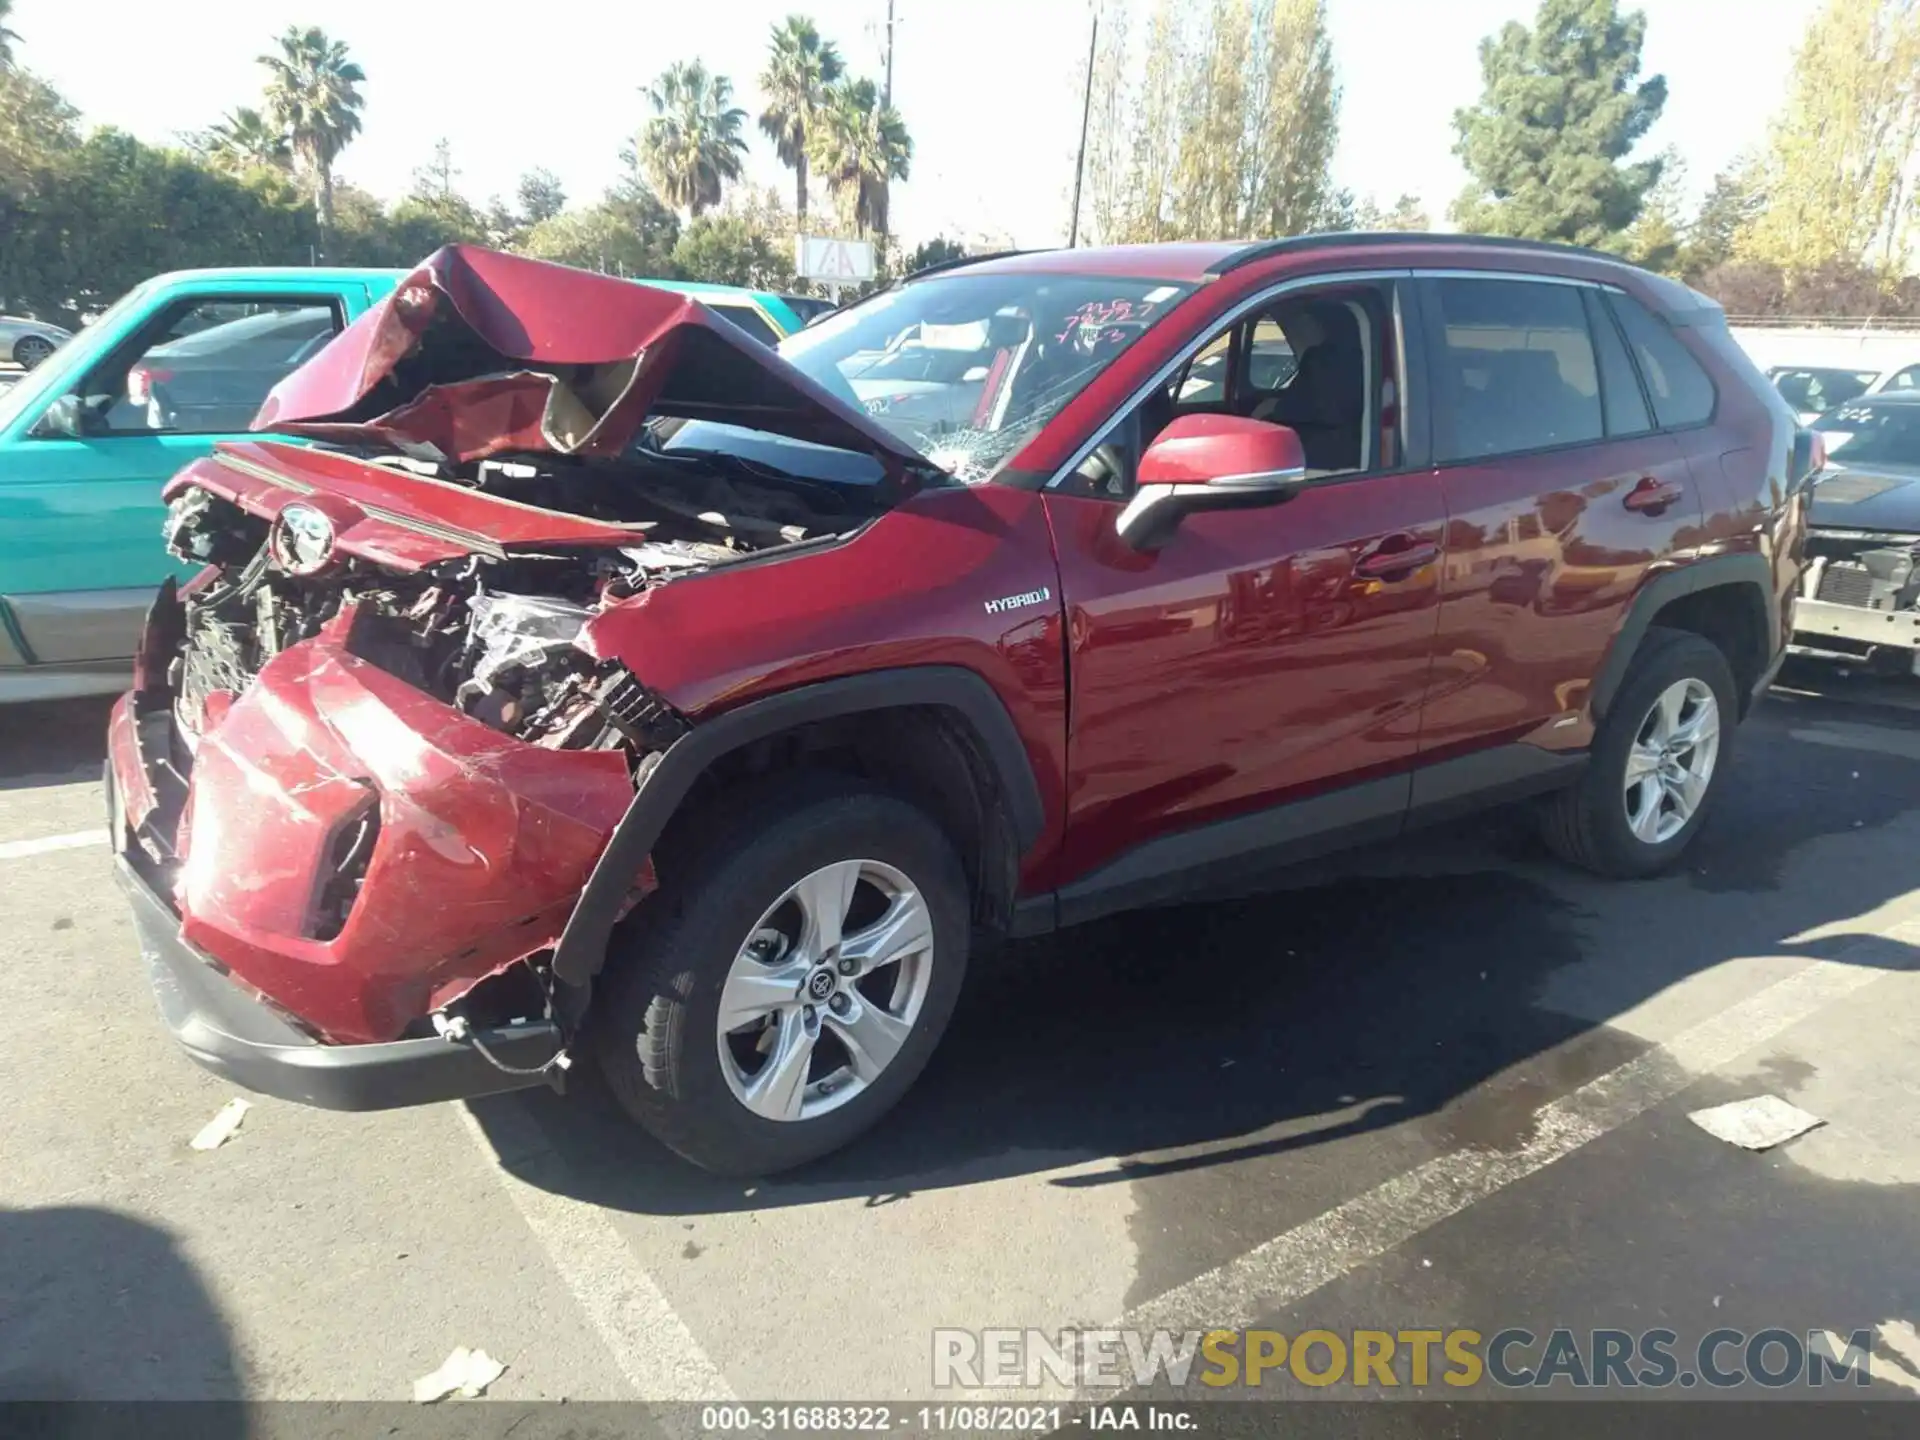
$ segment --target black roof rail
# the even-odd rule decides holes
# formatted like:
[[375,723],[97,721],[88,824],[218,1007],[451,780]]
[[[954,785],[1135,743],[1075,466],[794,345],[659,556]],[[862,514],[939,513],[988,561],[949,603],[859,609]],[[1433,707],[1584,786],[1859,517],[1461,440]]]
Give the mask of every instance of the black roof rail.
[[1205,272],[1211,277],[1222,276],[1252,263],[1298,251],[1392,244],[1481,247],[1567,255],[1631,265],[1624,257],[1596,249],[1557,243],[1481,234],[1411,231],[1357,232],[1359,231],[1313,233],[1267,241],[1252,242],[1218,261]]
[[1040,253],[1053,247],[1038,247],[1027,249],[1010,249],[999,251],[964,255],[957,258],[929,265],[903,276],[899,283],[904,283],[937,273],[978,263],[1021,255]]

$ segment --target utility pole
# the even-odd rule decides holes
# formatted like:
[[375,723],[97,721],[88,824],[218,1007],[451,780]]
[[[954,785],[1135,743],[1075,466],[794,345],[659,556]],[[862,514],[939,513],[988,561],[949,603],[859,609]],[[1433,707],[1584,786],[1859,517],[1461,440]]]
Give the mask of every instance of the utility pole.
[[1069,248],[1076,247],[1090,113],[1091,95],[1097,46],[1098,9],[1096,4],[1093,8],[1088,55],[1081,136],[1077,159],[1070,226]]
[[887,9],[883,101],[883,107],[891,107],[893,64],[893,49],[895,0],[888,0]]

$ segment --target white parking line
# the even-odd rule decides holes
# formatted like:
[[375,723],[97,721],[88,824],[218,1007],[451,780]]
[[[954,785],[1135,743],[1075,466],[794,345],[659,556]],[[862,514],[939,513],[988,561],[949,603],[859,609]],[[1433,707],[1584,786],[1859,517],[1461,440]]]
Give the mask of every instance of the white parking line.
[[1245,1327],[1300,1299],[1423,1232],[1634,1119],[1693,1084],[1698,1078],[1788,1030],[1816,1011],[1890,973],[1866,960],[1866,953],[1891,941],[1911,944],[1920,939],[1920,922],[1910,922],[1848,947],[1840,959],[1818,961],[1536,1111],[1531,1138],[1512,1151],[1473,1149],[1445,1153],[1127,1312],[1115,1328],[1142,1330]]
[[40,854],[107,843],[110,834],[105,827],[66,834],[28,840],[0,842],[0,861],[12,860]]
[[[493,1139],[467,1106],[459,1105],[460,1117],[560,1278],[607,1347],[638,1399],[654,1401],[732,1401],[733,1390],[600,1208],[563,1197],[561,1184],[536,1185],[507,1170]],[[516,1132],[507,1146],[518,1168],[562,1180],[565,1168],[514,1096],[488,1102],[497,1129],[505,1126]]]

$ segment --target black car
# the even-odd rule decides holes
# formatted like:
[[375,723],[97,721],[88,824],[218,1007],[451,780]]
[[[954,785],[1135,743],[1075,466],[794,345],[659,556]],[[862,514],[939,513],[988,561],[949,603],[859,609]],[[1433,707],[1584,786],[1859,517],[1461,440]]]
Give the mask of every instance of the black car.
[[1795,643],[1805,648],[1866,659],[1877,668],[1920,674],[1920,423],[1920,391],[1873,395],[1841,405],[1819,417],[1812,428],[1825,444],[1829,463],[1815,485],[1808,542],[1809,565],[1795,612]]

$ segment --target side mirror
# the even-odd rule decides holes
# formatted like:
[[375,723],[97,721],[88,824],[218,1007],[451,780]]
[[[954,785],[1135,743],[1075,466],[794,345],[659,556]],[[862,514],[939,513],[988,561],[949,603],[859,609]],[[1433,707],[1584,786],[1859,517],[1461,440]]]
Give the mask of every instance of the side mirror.
[[55,396],[28,433],[35,438],[56,438],[79,439],[85,437],[89,415],[83,396],[71,392]]
[[1199,510],[1262,507],[1290,500],[1304,486],[1305,460],[1299,436],[1288,427],[1243,417],[1209,414],[1180,416],[1164,428],[1141,457],[1135,495],[1116,520],[1117,533],[1124,543],[1138,550],[1154,550],[1169,540],[1186,513]]

